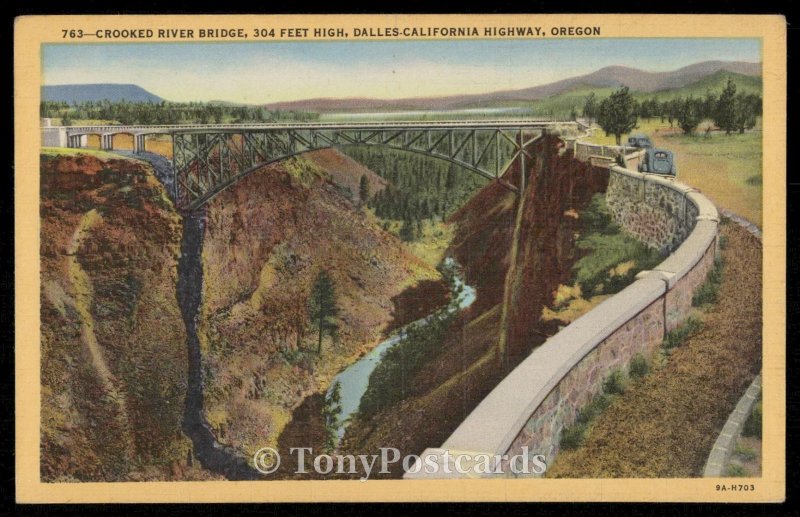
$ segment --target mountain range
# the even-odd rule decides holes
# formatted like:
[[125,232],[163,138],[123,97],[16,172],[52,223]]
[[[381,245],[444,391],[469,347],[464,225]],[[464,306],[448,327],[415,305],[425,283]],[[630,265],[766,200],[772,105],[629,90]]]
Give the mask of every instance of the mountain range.
[[[581,87],[592,87],[605,88],[626,85],[633,91],[649,93],[671,90],[684,87],[721,72],[726,72],[753,77],[761,76],[762,70],[761,63],[734,61],[704,61],[671,71],[661,72],[651,72],[624,66],[608,66],[586,75],[576,76],[546,84],[522,89],[498,91],[478,94],[397,99],[363,98],[316,98],[267,104],[268,109],[315,111],[331,111],[393,109],[453,109],[465,107],[477,107],[504,102],[528,102],[544,99]],[[46,86],[42,87],[42,99],[69,103],[101,100],[139,102],[162,102],[161,98],[134,84],[73,84]],[[222,101],[214,101],[220,104],[236,104]]]
[[528,102],[542,99],[563,93],[580,86],[601,87],[617,87],[623,85],[628,86],[631,90],[649,93],[679,88],[690,84],[721,71],[726,71],[747,76],[760,76],[762,68],[761,63],[755,63],[732,61],[705,61],[667,72],[651,72],[623,66],[609,66],[588,74],[569,78],[546,84],[523,89],[498,91],[480,94],[433,97],[424,97],[388,100],[372,98],[320,98],[268,104],[269,109],[329,111],[333,110],[406,109],[452,109],[464,107],[475,107],[499,102],[520,101]]

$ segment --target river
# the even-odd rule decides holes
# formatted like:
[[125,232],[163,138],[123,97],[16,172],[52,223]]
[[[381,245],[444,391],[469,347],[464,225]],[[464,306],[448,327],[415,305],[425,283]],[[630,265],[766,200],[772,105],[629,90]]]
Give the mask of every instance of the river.
[[[203,404],[202,356],[197,331],[197,320],[200,306],[203,281],[202,253],[205,230],[205,209],[183,214],[183,234],[178,268],[177,299],[186,326],[188,362],[188,381],[183,430],[193,443],[194,454],[205,468],[222,475],[231,480],[260,479],[259,474],[249,465],[249,461],[232,448],[218,442],[204,415]],[[398,329],[392,336],[377,345],[374,349],[344,370],[334,378],[328,393],[338,381],[341,388],[341,412],[338,419],[337,436],[341,441],[350,417],[357,412],[362,398],[367,391],[370,376],[389,349],[401,341],[405,330],[412,325],[426,325],[433,314]],[[476,300],[476,290],[465,283],[459,274],[459,265],[449,256],[443,263],[444,268],[451,273],[451,295],[455,303],[451,302],[447,311],[457,311],[469,307]],[[121,154],[141,159],[152,165],[158,178],[172,194],[174,182],[170,161],[152,153],[137,154],[122,152]]]
[[[351,417],[358,411],[361,400],[368,389],[370,375],[381,362],[387,351],[400,342],[404,334],[404,330],[413,325],[426,325],[433,315],[428,316],[413,322],[397,330],[392,336],[380,343],[367,354],[346,368],[333,379],[325,397],[330,397],[334,386],[338,383],[340,387],[340,409],[336,430],[338,439],[341,440]],[[449,305],[448,311],[463,310],[471,305],[476,299],[476,292],[474,288],[466,284],[458,274],[458,265],[451,257],[447,257],[444,262],[444,267],[453,272],[451,292],[457,303]]]

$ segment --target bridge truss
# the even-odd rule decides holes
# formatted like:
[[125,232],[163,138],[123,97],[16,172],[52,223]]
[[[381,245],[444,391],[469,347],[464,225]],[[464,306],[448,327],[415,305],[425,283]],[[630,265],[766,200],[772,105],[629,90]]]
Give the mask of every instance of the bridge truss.
[[181,210],[190,211],[198,208],[217,194],[251,172],[265,165],[310,151],[333,147],[358,145],[379,146],[423,154],[442,159],[461,166],[489,180],[498,181],[511,190],[518,192],[525,187],[513,185],[502,176],[513,163],[519,162],[523,171],[526,158],[532,158],[527,146],[545,131],[550,123],[509,125],[476,122],[473,126],[464,124],[369,127],[330,126],[304,127],[172,130],[175,185],[174,199]]

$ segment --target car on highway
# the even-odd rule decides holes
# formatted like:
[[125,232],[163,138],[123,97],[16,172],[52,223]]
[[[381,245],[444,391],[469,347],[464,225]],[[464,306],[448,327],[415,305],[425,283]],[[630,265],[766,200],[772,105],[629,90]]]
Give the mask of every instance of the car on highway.
[[644,148],[649,148],[654,146],[648,136],[643,134],[633,134],[629,136],[627,144],[629,147]]
[[645,149],[645,154],[639,166],[639,172],[651,173],[674,176],[678,175],[674,160],[674,156],[672,152],[664,149],[650,147]]

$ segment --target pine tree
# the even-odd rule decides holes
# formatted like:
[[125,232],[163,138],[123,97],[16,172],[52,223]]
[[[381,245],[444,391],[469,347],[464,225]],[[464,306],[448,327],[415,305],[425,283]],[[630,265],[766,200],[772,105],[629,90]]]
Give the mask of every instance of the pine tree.
[[735,125],[740,134],[747,129],[752,129],[756,124],[758,114],[760,114],[761,98],[753,94],[747,94],[739,93],[735,99]]
[[582,114],[585,118],[589,119],[590,123],[597,115],[597,103],[595,95],[596,93],[592,92],[586,97],[585,101]]
[[410,242],[414,240],[414,227],[410,219],[404,219],[403,224],[400,230],[399,235],[402,240],[406,242]]
[[727,136],[736,128],[736,86],[733,80],[729,78],[725,87],[717,101],[714,116],[714,121],[719,128],[725,130]]
[[628,133],[636,127],[637,118],[636,111],[636,104],[627,86],[623,86],[601,102],[598,111],[598,122],[608,136],[612,134],[615,136],[617,146],[621,144],[621,138],[622,134]]
[[702,102],[698,100],[694,99],[690,96],[684,100],[679,100],[678,103],[677,118],[678,124],[685,134],[692,134],[701,121],[702,119]]
[[359,196],[360,202],[362,206],[367,202],[369,194],[369,181],[366,175],[362,175],[360,179],[359,186]]
[[314,284],[309,302],[308,311],[312,324],[318,331],[318,342],[317,353],[321,355],[322,341],[325,333],[332,335],[338,328],[336,320],[339,310],[336,304],[336,300],[335,287],[332,280],[327,271],[322,270],[319,274]]
[[328,452],[332,452],[336,447],[338,440],[338,428],[340,424],[340,419],[342,410],[341,403],[341,383],[336,381],[326,396],[324,406],[322,412],[325,419],[326,436],[325,443],[325,448]]

